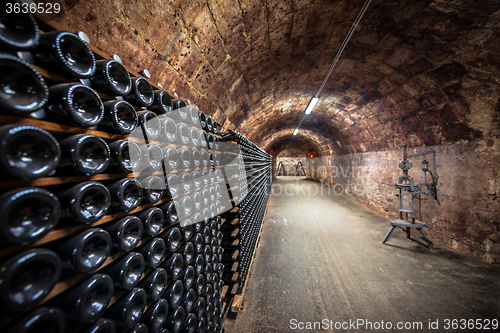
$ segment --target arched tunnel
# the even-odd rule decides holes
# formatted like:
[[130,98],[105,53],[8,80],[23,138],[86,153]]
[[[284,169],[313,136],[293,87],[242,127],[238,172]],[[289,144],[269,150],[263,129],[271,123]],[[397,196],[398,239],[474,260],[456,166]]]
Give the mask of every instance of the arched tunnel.
[[[126,66],[137,71],[148,69],[152,82],[157,82],[172,95],[176,94],[196,106],[219,123],[221,132],[233,131],[242,135],[272,156],[274,172],[282,163],[286,171],[274,178],[274,186],[284,186],[295,180],[331,189],[323,200],[346,204],[352,212],[342,209],[320,213],[322,208],[309,199],[296,197],[289,207],[271,195],[253,274],[245,296],[248,306],[226,330],[230,332],[284,332],[292,329],[291,318],[304,322],[326,318],[347,320],[363,314],[374,321],[387,317],[413,321],[409,307],[426,307],[433,297],[418,297],[431,283],[438,285],[446,300],[431,309],[449,315],[456,301],[462,305],[457,314],[475,316],[455,319],[499,319],[500,200],[500,2],[496,0],[371,0],[359,24],[353,24],[366,0],[60,0],[66,10],[49,18],[70,31],[83,31],[94,45],[107,54],[117,54]],[[426,151],[435,151],[438,204],[427,195],[422,203],[422,220],[427,222],[425,233],[438,247],[433,251],[420,244],[404,239],[406,233],[396,230],[397,245],[380,244],[392,220],[401,216],[397,185],[402,174],[403,154],[417,154]],[[420,267],[418,271],[408,271],[408,278],[394,283],[402,292],[382,288],[378,280],[363,281],[363,277],[381,273],[396,256],[404,256],[406,264]],[[341,241],[351,242],[360,248],[370,241],[370,254],[350,253],[360,257],[371,256],[381,264],[372,271],[350,271],[342,278],[342,272],[357,261],[340,264],[337,257],[350,254]],[[289,240],[301,248],[301,239],[323,233],[334,235],[321,250],[312,241],[302,249],[319,253],[310,262],[294,260]],[[319,95],[319,102],[310,114],[305,114],[306,107],[318,90],[351,28],[352,34]],[[340,265],[320,273],[312,273],[322,269],[317,257],[324,255]],[[373,310],[365,312],[361,301],[350,304],[350,297],[359,297],[364,292],[373,299],[365,304]],[[309,236],[308,218],[325,220],[325,225]],[[492,291],[481,306],[473,303],[474,311],[463,310],[468,302],[480,302],[476,296],[485,294]],[[422,175],[422,157],[414,159],[410,173]],[[451,294],[460,293],[460,286],[477,284],[479,289],[468,289],[458,301]],[[370,230],[379,218],[381,234],[367,239]],[[300,285],[292,298],[276,301],[292,292],[290,285]],[[447,293],[445,283],[438,283],[439,276],[453,281]],[[386,300],[393,291],[399,299],[388,306]],[[424,331],[430,330],[433,319],[425,317]],[[326,285],[314,280],[322,274],[328,276]],[[342,309],[329,307],[329,301],[345,304]],[[356,222],[343,221],[344,214],[355,216]],[[345,226],[338,230],[331,225],[329,219]],[[476,280],[467,274],[490,274]],[[274,291],[267,290],[266,283],[278,285]],[[388,314],[401,308],[407,309],[398,315]],[[456,275],[445,273],[446,268],[456,269]],[[307,294],[314,300],[296,300]],[[307,310],[293,308],[295,301]],[[439,314],[441,331],[445,328]]]

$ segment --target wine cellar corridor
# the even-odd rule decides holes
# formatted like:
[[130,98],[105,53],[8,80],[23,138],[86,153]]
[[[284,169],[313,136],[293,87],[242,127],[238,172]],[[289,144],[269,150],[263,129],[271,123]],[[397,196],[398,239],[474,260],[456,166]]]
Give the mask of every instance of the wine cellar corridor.
[[0,333],[254,333],[263,332],[491,332],[500,330],[500,0],[4,0],[0,5]]

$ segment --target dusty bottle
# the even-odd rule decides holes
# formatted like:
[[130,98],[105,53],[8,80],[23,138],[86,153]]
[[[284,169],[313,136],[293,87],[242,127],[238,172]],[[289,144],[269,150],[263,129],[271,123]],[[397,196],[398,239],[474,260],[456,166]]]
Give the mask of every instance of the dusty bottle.
[[130,93],[132,86],[131,78],[128,72],[120,62],[111,59],[96,60],[96,70],[94,74],[91,78],[91,84],[94,89],[111,96],[122,96]]
[[10,244],[25,245],[33,242],[43,237],[58,224],[61,213],[60,202],[54,194],[42,188],[32,187],[25,187],[5,192],[0,197],[0,239],[5,243]]
[[15,114],[28,114],[42,108],[47,102],[49,97],[49,93],[46,82],[40,74],[32,67],[29,64],[18,58],[6,53],[0,52],[0,66],[2,70],[2,75],[0,79],[0,83],[3,88],[0,97],[0,107],[5,110]]

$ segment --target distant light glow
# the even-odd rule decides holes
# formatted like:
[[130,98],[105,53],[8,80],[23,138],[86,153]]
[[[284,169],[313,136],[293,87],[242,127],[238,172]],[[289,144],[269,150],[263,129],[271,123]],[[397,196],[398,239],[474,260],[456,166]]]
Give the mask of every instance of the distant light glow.
[[293,133],[294,137],[298,132],[298,128],[296,128]]
[[316,105],[318,103],[319,99],[318,97],[314,96],[310,101],[306,109],[305,114],[310,114]]

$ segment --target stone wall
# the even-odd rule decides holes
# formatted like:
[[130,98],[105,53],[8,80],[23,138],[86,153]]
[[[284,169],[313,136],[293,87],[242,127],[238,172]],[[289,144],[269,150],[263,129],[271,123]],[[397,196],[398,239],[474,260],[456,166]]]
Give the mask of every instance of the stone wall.
[[[437,242],[441,242],[442,236],[448,246],[490,263],[500,263],[500,167],[500,139],[465,142],[457,144],[410,149],[409,155],[426,150],[436,150],[439,196],[441,206],[436,205],[439,213],[440,226],[437,217],[433,201],[424,201],[422,206],[423,221],[428,223],[430,236]],[[392,218],[398,215],[399,203],[394,185],[403,172],[397,167],[402,158],[402,150],[390,150],[386,151],[360,153],[314,159],[308,159],[308,165],[310,169],[314,168],[315,172],[310,176],[330,185],[335,193],[353,196]],[[412,159],[413,167],[409,174],[418,181],[422,179],[421,158]]]

